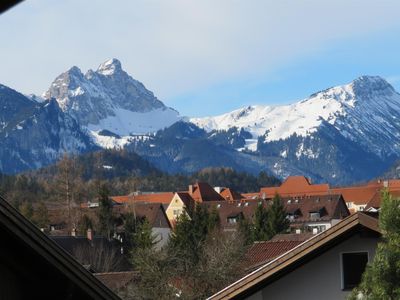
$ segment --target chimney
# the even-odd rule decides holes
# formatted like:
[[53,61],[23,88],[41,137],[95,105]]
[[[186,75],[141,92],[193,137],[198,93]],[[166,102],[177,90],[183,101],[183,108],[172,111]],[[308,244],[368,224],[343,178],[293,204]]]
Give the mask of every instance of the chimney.
[[189,185],[189,194],[192,195],[193,193],[193,185]]
[[384,188],[388,188],[389,186],[389,181],[388,180],[384,180],[383,183]]
[[77,231],[76,228],[72,228],[71,235],[72,236],[76,237],[75,236],[77,235]]
[[87,233],[87,239],[91,241],[92,241],[93,237],[93,232],[91,228],[88,228]]

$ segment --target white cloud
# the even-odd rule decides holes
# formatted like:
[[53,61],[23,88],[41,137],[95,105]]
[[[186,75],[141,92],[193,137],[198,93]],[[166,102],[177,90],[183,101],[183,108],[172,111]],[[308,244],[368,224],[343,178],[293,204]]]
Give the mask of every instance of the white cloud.
[[75,64],[83,69],[94,68],[109,57],[117,57],[121,59],[124,68],[136,78],[142,81],[162,99],[174,96],[223,81],[274,70],[280,66],[305,56],[312,55],[343,39],[363,36],[398,26],[399,1],[355,1],[343,0],[321,1],[280,1],[197,0],[93,1],[68,0],[61,1],[38,0],[24,2],[0,17],[0,31],[2,66],[0,73],[0,81],[26,93],[33,92],[39,94],[50,85],[55,76]]

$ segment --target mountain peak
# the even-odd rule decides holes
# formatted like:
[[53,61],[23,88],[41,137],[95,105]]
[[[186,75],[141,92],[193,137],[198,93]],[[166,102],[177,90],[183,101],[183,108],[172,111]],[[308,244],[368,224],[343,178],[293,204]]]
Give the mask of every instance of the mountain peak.
[[99,66],[96,72],[103,75],[112,75],[116,73],[117,72],[122,71],[121,63],[118,59],[114,58],[113,58],[106,61]]
[[356,95],[363,96],[374,96],[378,95],[383,96],[387,96],[391,95],[395,93],[394,89],[386,80],[379,76],[366,76],[364,75],[354,80],[351,85]]
[[82,77],[83,76],[82,72],[80,68],[76,66],[74,66],[70,68],[67,72],[68,74]]

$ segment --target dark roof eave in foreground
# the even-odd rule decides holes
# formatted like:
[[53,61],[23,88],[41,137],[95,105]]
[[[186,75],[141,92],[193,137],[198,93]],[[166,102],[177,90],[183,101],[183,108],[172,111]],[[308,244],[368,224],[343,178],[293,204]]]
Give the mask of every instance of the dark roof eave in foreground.
[[37,253],[67,277],[93,299],[121,299],[97,279],[72,257],[41,231],[34,225],[25,218],[3,198],[0,195],[0,225],[4,226],[15,236],[27,246]]

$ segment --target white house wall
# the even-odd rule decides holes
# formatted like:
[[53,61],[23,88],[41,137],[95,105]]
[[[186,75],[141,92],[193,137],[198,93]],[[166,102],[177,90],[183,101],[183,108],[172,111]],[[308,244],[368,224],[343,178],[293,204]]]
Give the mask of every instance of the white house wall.
[[361,237],[357,234],[319,256],[302,266],[267,286],[245,299],[254,300],[268,299],[279,300],[295,299],[298,300],[308,300],[319,299],[330,300],[345,299],[350,291],[342,291],[341,266],[341,253],[346,252],[361,252],[368,251],[370,260],[374,257],[377,244],[379,238]]

